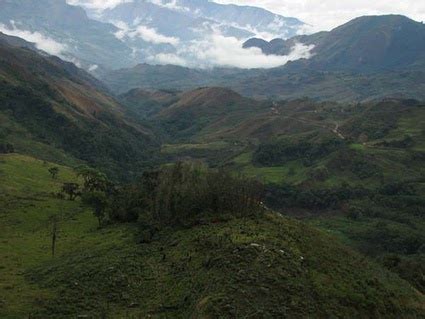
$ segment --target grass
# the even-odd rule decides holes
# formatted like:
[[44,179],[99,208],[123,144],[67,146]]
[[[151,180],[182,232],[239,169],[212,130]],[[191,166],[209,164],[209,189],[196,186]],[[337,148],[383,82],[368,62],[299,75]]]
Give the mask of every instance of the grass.
[[30,274],[30,279],[48,289],[57,290],[55,296],[44,301],[44,307],[35,314],[42,318],[53,312],[59,317],[69,317],[77,314],[91,317],[104,311],[114,318],[126,317],[183,318],[237,318],[255,314],[259,317],[309,317],[313,316],[332,317],[363,317],[374,314],[383,317],[396,317],[401,308],[406,315],[420,314],[422,297],[414,292],[407,284],[388,272],[382,271],[328,236],[293,221],[272,214],[260,219],[232,219],[189,229],[164,229],[157,234],[152,242],[139,245],[129,244],[123,247],[111,245],[85,252],[78,252],[33,269]]
[[[14,154],[0,157],[1,180],[0,185],[0,260],[0,318],[27,318],[31,313],[31,318],[74,318],[78,316],[86,318],[170,318],[311,317],[382,317],[419,316],[424,313],[425,299],[405,282],[342,245],[334,237],[305,225],[270,212],[262,216],[239,219],[224,215],[219,218],[206,219],[204,224],[190,228],[159,228],[149,240],[142,235],[151,228],[145,224],[114,225],[98,229],[96,219],[77,202],[56,199],[50,193],[57,192],[62,182],[78,181],[72,170],[61,165],[58,180],[52,179],[46,169],[53,164]],[[59,235],[55,258],[50,253],[50,219],[53,214],[59,217]]]
[[[51,253],[51,216],[57,216],[59,228],[55,260],[70,252],[101,245],[105,234],[97,231],[97,222],[90,212],[81,207],[79,202],[75,202],[60,200],[52,196],[52,192],[59,192],[62,182],[78,181],[72,170],[66,167],[43,162],[27,156],[13,154],[0,156],[0,170],[1,174],[0,193],[0,256],[1,263],[0,270],[0,318],[18,318],[27,317],[34,307],[34,304],[47,297],[52,296],[52,292],[34,285],[25,280],[25,273],[30,268],[53,260]],[[47,168],[57,166],[61,169],[57,179],[52,179]],[[108,234],[108,241],[114,242],[114,235]]]

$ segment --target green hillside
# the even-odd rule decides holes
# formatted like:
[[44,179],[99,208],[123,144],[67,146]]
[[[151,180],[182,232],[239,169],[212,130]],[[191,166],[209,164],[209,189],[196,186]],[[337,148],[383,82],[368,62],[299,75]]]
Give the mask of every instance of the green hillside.
[[[340,244],[332,237],[303,224],[270,212],[263,216],[240,218],[224,215],[217,219],[206,219],[200,225],[188,227],[159,227],[152,237],[145,237],[147,224],[126,224],[105,226],[99,230],[95,217],[79,203],[54,197],[63,182],[78,181],[71,169],[60,165],[58,178],[53,180],[47,170],[54,165],[21,155],[12,154],[0,156],[1,228],[0,252],[2,263],[0,270],[0,317],[5,318],[44,318],[103,317],[203,318],[253,316],[264,317],[277,316],[303,317],[307,316],[366,317],[396,318],[403,317],[420,317],[424,312],[424,297],[395,275],[383,270],[363,257]],[[51,234],[53,219],[57,221],[58,233],[55,257],[51,256]]]
[[[70,63],[64,62],[57,58],[43,56],[31,50],[11,45],[4,41],[0,41],[0,53],[2,58],[0,62],[0,116],[2,123],[0,130],[0,144],[12,144],[17,151],[39,157],[47,160],[52,159],[65,163],[83,161],[96,166],[113,176],[123,178],[131,176],[133,171],[144,166],[157,147],[155,138],[149,129],[141,121],[131,119],[127,110],[108,94],[101,83],[82,70]],[[72,158],[71,162],[67,162],[66,158]]]

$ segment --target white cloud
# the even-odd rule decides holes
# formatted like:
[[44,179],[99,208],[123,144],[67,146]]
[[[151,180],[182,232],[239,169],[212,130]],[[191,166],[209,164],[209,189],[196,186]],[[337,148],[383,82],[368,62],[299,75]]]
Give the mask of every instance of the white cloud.
[[314,46],[306,46],[302,44],[296,44],[289,55],[285,56],[271,55],[264,55],[261,50],[257,48],[243,49],[243,41],[237,39],[233,37],[226,37],[220,34],[215,33],[205,40],[195,42],[186,50],[191,54],[208,66],[220,66],[246,68],[271,68],[281,66],[290,61],[297,60],[303,58],[307,59],[311,57],[311,51]]
[[190,10],[189,8],[182,6],[178,5],[178,4],[177,0],[147,0],[150,2],[156,5],[173,10],[178,11],[185,12],[189,12]]
[[66,50],[66,45],[60,43],[44,35],[39,32],[33,32],[26,30],[19,29],[16,25],[14,21],[11,21],[11,27],[8,27],[3,24],[0,24],[0,32],[11,36],[15,36],[23,39],[27,41],[35,44],[36,48],[52,55],[56,55],[57,56],[62,57]]
[[148,58],[148,62],[159,64],[172,64],[190,67],[197,67],[206,68],[218,66],[225,67],[252,68],[271,68],[281,66],[289,62],[303,58],[307,59],[311,57],[311,51],[315,46],[307,46],[299,43],[295,45],[289,55],[285,56],[271,55],[264,55],[261,50],[257,48],[243,49],[243,41],[233,37],[226,37],[216,30],[215,32],[201,40],[192,41],[188,43],[180,45],[175,54],[169,54],[159,53]]
[[129,37],[133,37],[137,36],[143,39],[144,41],[149,42],[155,44],[170,44],[175,46],[179,44],[179,39],[175,37],[170,37],[163,35],[159,33],[153,28],[147,27],[148,26],[139,25],[135,30],[129,33]]
[[[154,44],[170,44],[176,47],[180,43],[180,39],[174,37],[170,37],[159,33],[156,29],[143,25],[139,25],[133,28],[132,28],[123,21],[109,21],[113,24],[119,29],[115,34],[118,39],[122,40],[126,37],[130,38],[134,38],[138,37],[142,39],[147,42]],[[137,22],[141,22],[137,18]]]
[[92,9],[100,11],[107,9],[111,9],[119,5],[119,4],[133,2],[133,0],[66,0],[68,4],[73,5],[77,5],[82,6],[89,9]]
[[365,15],[402,14],[418,21],[425,21],[425,1],[421,0],[400,0],[396,1],[382,0],[377,0],[373,1],[367,0],[346,0],[342,1],[330,0],[266,0],[215,0],[215,2],[222,3],[230,3],[244,5],[259,6],[285,16],[295,17],[311,25],[310,32],[316,31],[329,30],[338,26],[354,18]]
[[94,64],[95,65],[90,65],[88,69],[90,72],[96,71],[99,67],[98,65]]
[[183,66],[188,66],[188,65],[187,61],[183,58],[175,54],[161,53],[155,55],[147,58],[148,62],[155,64],[167,65],[167,64]]

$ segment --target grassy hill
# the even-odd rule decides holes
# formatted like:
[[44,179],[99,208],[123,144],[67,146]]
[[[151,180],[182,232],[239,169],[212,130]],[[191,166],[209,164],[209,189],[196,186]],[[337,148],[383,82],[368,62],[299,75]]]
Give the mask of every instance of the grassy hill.
[[[47,171],[53,164],[16,154],[0,156],[1,229],[0,252],[3,261],[0,270],[0,317],[5,318],[22,318],[31,314],[31,318],[106,317],[187,317],[204,318],[250,316],[263,317],[278,316],[303,317],[307,316],[372,317],[392,318],[421,316],[424,312],[424,297],[399,278],[335,241],[333,237],[303,224],[270,212],[261,217],[239,218],[224,215],[218,219],[206,219],[203,224],[188,228],[160,227],[151,238],[145,236],[147,224],[112,225],[99,229],[95,217],[77,201],[73,202],[56,198],[52,193],[57,192],[62,182],[79,181],[71,169],[60,165],[59,179],[53,179]],[[59,231],[55,257],[51,256],[50,242],[53,216],[56,218]]]

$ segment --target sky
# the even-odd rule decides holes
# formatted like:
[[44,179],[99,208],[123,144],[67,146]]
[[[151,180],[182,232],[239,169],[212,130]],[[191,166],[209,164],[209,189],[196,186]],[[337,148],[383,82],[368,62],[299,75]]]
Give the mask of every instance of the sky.
[[[298,18],[310,26],[306,31],[311,32],[330,30],[354,18],[365,15],[400,14],[405,15],[417,21],[425,21],[425,0],[212,0],[215,2],[226,4],[233,3],[233,4],[257,6],[285,16]],[[113,7],[124,2],[130,2],[133,0],[66,0],[70,3],[84,3],[89,7],[97,9],[103,9]]]
[[297,18],[310,25],[310,32],[330,30],[354,18],[365,15],[400,14],[405,15],[417,21],[425,21],[425,0],[215,0],[215,2],[227,4],[230,3],[244,5],[248,5],[261,7],[282,15]]

